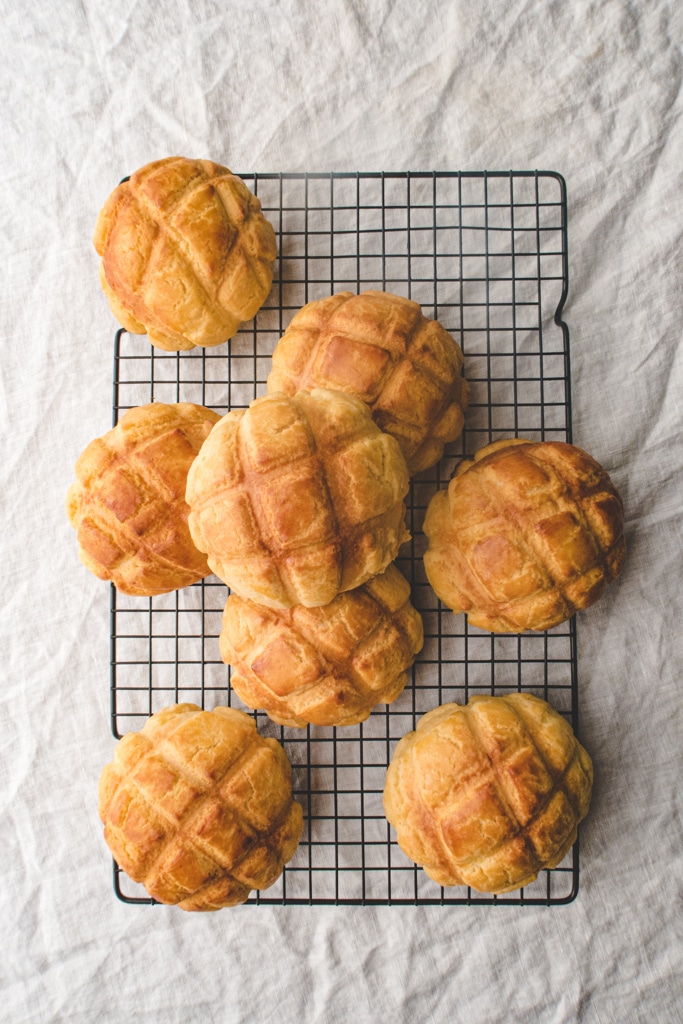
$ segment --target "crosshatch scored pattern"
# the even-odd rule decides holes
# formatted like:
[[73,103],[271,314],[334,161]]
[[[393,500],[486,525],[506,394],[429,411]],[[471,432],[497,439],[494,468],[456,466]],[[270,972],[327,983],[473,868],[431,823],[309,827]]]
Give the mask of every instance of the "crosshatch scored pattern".
[[[437,489],[446,487],[459,458],[505,436],[571,441],[568,330],[560,318],[568,286],[565,182],[554,172],[427,172],[423,173],[243,174],[277,233],[279,255],[272,290],[263,308],[226,346],[169,354],[122,330],[116,334],[113,400],[114,424],[127,408],[153,401],[200,403],[222,414],[265,393],[273,348],[301,305],[346,289],[355,293],[370,288],[401,294],[419,302],[426,317],[437,318],[462,346],[472,391],[464,433],[434,468],[413,478],[406,518],[413,539],[401,549],[398,566],[412,584],[412,601],[424,617],[425,643],[402,694],[391,706],[379,706],[365,723],[353,727],[292,729],[275,725],[263,712],[253,713],[261,733],[281,740],[292,763],[295,797],[304,805],[305,830],[297,852],[274,887],[250,897],[251,904],[555,904],[571,902],[578,890],[578,844],[555,870],[542,872],[532,886],[496,897],[462,887],[442,889],[407,859],[398,846],[381,808],[386,767],[398,741],[424,713],[449,700],[464,703],[475,693],[498,695],[523,690],[545,698],[577,728],[577,671],[575,619],[543,634],[493,635],[473,627],[441,605],[425,578],[422,557],[426,544],[421,525],[428,502]],[[228,589],[213,576],[194,586],[152,599],[127,597],[111,589],[111,711],[114,736],[141,728],[147,716],[174,702],[192,702],[209,709],[226,703],[246,710],[229,686],[229,670],[220,659],[218,640]],[[153,902],[114,865],[114,890],[124,902]]]

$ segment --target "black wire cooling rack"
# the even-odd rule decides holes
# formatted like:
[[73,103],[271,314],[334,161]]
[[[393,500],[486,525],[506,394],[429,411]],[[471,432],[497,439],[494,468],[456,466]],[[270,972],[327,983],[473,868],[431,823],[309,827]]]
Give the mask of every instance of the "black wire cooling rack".
[[[293,765],[295,796],[305,808],[305,830],[300,846],[276,885],[248,901],[260,904],[556,904],[571,902],[578,890],[578,844],[555,870],[542,872],[534,884],[509,894],[491,897],[463,887],[442,889],[407,859],[397,845],[381,808],[386,768],[397,742],[425,712],[446,701],[466,702],[473,693],[500,694],[522,690],[544,697],[577,728],[577,661],[575,620],[542,634],[495,635],[479,630],[441,606],[427,582],[422,561],[425,544],[421,521],[434,490],[446,486],[460,457],[504,436],[571,441],[571,422],[568,329],[561,319],[568,283],[566,188],[561,176],[553,172],[490,172],[246,174],[241,177],[257,195],[278,236],[279,261],[270,297],[255,319],[228,344],[212,349],[169,354],[151,346],[147,338],[116,333],[113,400],[114,423],[127,408],[156,400],[197,402],[222,413],[246,405],[264,392],[273,349],[293,315],[304,303],[343,290],[377,289],[405,295],[419,302],[426,316],[438,319],[462,346],[472,394],[464,432],[437,466],[413,479],[408,502],[408,523],[412,536],[397,563],[412,585],[413,602],[424,618],[425,643],[402,695],[389,707],[378,707],[366,722],[355,727],[291,729],[278,727],[263,713],[254,713],[260,731],[281,740]],[[174,702],[190,701],[208,709],[225,703],[244,708],[229,686],[229,671],[219,657],[218,638],[228,589],[213,576],[194,586],[152,599],[130,598],[111,589],[111,716],[114,736],[142,727],[147,716]],[[114,865],[114,890],[125,903],[153,902]]]

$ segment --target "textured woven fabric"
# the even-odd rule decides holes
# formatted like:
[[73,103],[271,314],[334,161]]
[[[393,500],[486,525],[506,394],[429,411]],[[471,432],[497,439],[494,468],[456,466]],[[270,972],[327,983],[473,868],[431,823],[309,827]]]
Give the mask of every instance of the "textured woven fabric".
[[[680,628],[682,350],[681,345],[681,6],[666,0],[579,0],[569,3],[322,0],[232,0],[2,3],[0,41],[3,106],[0,184],[2,274],[0,387],[3,589],[0,616],[1,787],[0,1020],[11,1022],[186,1024],[190,1022],[411,1022],[673,1024],[681,1019],[681,672],[683,645]],[[628,554],[622,576],[579,620],[580,738],[595,763],[592,810],[581,829],[581,889],[573,905],[549,908],[243,907],[194,918],[171,908],[129,907],[116,901],[97,811],[97,780],[114,747],[109,730],[109,593],[80,565],[63,504],[79,452],[110,427],[113,320],[97,279],[98,261],[91,239],[99,208],[119,180],[148,161],[172,154],[214,159],[237,171],[549,168],[566,176],[569,199],[570,290],[565,315],[570,330],[574,439],[606,468],[625,501]]]

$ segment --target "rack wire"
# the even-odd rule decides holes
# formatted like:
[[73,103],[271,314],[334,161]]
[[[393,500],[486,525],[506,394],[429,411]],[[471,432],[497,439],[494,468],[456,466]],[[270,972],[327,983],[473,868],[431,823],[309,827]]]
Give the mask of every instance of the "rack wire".
[[[169,354],[120,329],[115,338],[113,420],[130,407],[153,401],[193,401],[224,413],[265,393],[272,350],[292,317],[304,303],[343,290],[379,289],[419,301],[426,316],[438,319],[463,347],[472,394],[464,432],[435,467],[414,478],[407,504],[411,541],[402,550],[397,564],[412,584],[413,602],[423,616],[426,640],[402,694],[390,707],[379,706],[366,722],[354,727],[290,729],[277,726],[262,712],[252,712],[261,733],[280,739],[293,765],[295,796],[304,806],[305,832],[295,856],[273,888],[249,898],[255,904],[441,904],[548,905],[569,903],[578,893],[578,842],[559,867],[541,873],[535,883],[512,893],[492,897],[464,887],[442,889],[403,855],[381,811],[385,771],[398,740],[429,710],[446,701],[466,702],[475,692],[497,695],[522,690],[544,697],[578,729],[576,628],[574,619],[543,634],[495,635],[476,629],[441,605],[426,580],[422,560],[426,544],[421,525],[430,496],[447,484],[460,457],[504,436],[571,441],[569,334],[561,315],[568,287],[566,186],[559,173],[544,171],[474,172],[243,174],[244,181],[257,195],[278,236],[279,262],[271,294],[257,316],[227,346]],[[142,726],[147,716],[174,702],[190,701],[208,709],[225,703],[246,710],[229,686],[229,669],[221,661],[217,643],[228,589],[213,576],[194,586],[154,598],[131,598],[111,590],[111,719],[114,736]],[[114,891],[126,903],[154,903],[114,865]]]

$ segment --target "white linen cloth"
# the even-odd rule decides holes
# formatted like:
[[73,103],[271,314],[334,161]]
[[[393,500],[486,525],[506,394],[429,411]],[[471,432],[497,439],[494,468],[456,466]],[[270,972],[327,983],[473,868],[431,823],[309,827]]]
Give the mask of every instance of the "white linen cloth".
[[[164,1],[42,0],[26,5],[1,0],[0,69],[3,86],[0,244],[3,256],[0,397],[5,455],[0,466],[4,523],[0,653],[2,671],[0,1020],[11,1022],[332,1022],[427,1021],[671,1024],[681,1019],[681,606],[681,240],[681,6],[663,1],[577,0],[573,3],[411,0]],[[570,327],[574,439],[606,466],[626,502],[628,557],[622,578],[579,620],[580,732],[597,770],[592,810],[582,830],[580,893],[573,905],[552,908],[246,907],[198,917],[170,908],[129,907],[115,900],[96,807],[96,779],[112,752],[108,704],[108,588],[81,568],[63,506],[77,455],[110,425],[112,318],[100,290],[91,235],[99,208],[118,179],[148,161],[171,154],[210,157],[241,171],[553,169],[566,176],[569,199],[570,292],[565,317]]]

